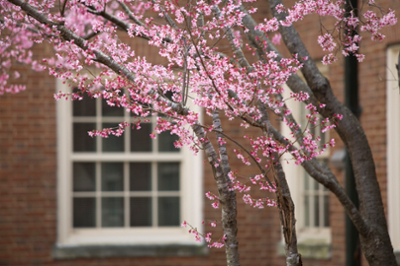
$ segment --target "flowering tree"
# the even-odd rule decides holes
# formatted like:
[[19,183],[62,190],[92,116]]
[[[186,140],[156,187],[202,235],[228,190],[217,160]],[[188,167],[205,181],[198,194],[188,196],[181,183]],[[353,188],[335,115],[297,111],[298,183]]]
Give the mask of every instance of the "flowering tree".
[[[359,232],[363,251],[370,265],[397,265],[389,237],[372,155],[365,135],[357,119],[333,94],[329,81],[320,73],[292,24],[309,14],[334,17],[334,30],[322,32],[317,39],[323,50],[329,52],[323,59],[323,64],[332,64],[336,59],[335,53],[341,51],[344,56],[355,56],[361,63],[365,57],[357,51],[361,37],[353,32],[370,32],[372,40],[380,41],[385,37],[379,32],[383,27],[396,24],[393,10],[385,12],[369,0],[368,10],[358,16],[350,9],[344,8],[346,1],[304,0],[287,9],[280,0],[266,0],[273,16],[260,23],[255,22],[251,15],[257,8],[245,8],[254,0],[176,1],[142,1],[80,0],[46,1],[0,0],[1,58],[0,93],[16,93],[26,88],[7,82],[12,74],[17,80],[19,72],[9,73],[13,62],[25,63],[38,71],[48,71],[50,75],[68,82],[78,88],[74,93],[58,92],[55,99],[68,98],[80,101],[85,93],[94,98],[103,97],[110,106],[121,107],[141,118],[160,113],[152,139],[165,130],[179,136],[175,147],[189,146],[195,153],[203,149],[213,170],[219,194],[206,193],[214,207],[222,209],[223,240],[213,241],[210,233],[202,233],[190,228],[197,238],[204,237],[211,247],[225,247],[228,265],[239,265],[236,213],[236,192],[245,194],[242,200],[254,207],[275,206],[279,208],[286,251],[287,265],[302,265],[301,258],[297,251],[294,206],[281,164],[283,154],[288,153],[294,158],[287,163],[301,166],[317,181],[330,190],[339,200]],[[319,145],[320,139],[311,134],[310,127],[324,132],[335,128],[348,149],[355,175],[360,204],[358,210],[330,171],[320,164],[315,157],[334,144],[334,140]],[[248,192],[251,188],[236,179],[235,169],[231,169],[226,144],[230,140],[236,145],[235,154],[246,165],[255,164],[261,173],[248,178],[261,189],[276,193],[276,199],[254,199]],[[251,148],[247,149],[240,143],[232,139],[223,129],[220,118],[221,114],[240,121],[244,131],[250,127],[259,128],[259,135],[255,137],[243,136]],[[157,48],[160,55],[168,60],[168,65],[155,65],[135,55],[129,44],[136,38],[147,39],[149,45]],[[304,102],[308,110],[306,127],[302,130],[285,104],[287,100]],[[54,45],[54,56],[40,61],[33,60],[31,47],[44,42]],[[140,128],[139,123],[132,125],[122,121],[118,128],[108,128],[87,132],[92,136],[122,135],[126,127]],[[278,115],[291,130],[291,136],[284,136],[271,123],[270,114]],[[202,107],[212,119],[212,125],[200,123],[196,112],[189,108],[188,102]],[[217,45],[222,38],[230,44],[231,52],[226,54],[218,52]],[[292,56],[286,59],[274,45],[282,40]],[[81,74],[84,68],[99,68],[99,75]],[[257,60],[251,65],[242,48],[250,51]],[[284,83],[291,89],[290,99],[283,99]],[[209,134],[216,134],[217,144],[209,140]],[[278,31],[271,40],[266,35]],[[305,82],[297,74],[298,70],[302,72]],[[242,38],[241,33],[247,37],[247,42]],[[161,19],[166,23],[155,23]],[[126,88],[126,94],[119,89]]]

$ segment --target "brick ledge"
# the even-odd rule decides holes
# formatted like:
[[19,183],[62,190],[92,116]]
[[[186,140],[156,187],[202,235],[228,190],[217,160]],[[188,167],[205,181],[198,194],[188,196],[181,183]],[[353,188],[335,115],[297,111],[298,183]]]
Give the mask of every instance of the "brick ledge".
[[[302,258],[327,260],[331,259],[331,248],[332,248],[330,243],[315,241],[306,241],[297,243],[298,251],[301,254]],[[280,242],[278,246],[278,254],[281,256],[285,256],[285,250],[284,243]]]
[[60,246],[54,245],[52,252],[52,257],[55,259],[67,259],[90,258],[100,258],[123,257],[180,257],[203,256],[208,255],[209,249],[204,245],[145,245],[90,245],[68,246]]

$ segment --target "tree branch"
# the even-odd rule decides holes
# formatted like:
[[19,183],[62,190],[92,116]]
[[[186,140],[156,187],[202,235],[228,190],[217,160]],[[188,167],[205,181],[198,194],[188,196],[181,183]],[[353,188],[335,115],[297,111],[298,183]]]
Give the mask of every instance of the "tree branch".
[[[78,36],[72,31],[65,26],[60,24],[55,23],[47,18],[44,14],[39,12],[34,8],[30,5],[22,0],[8,0],[9,2],[21,7],[21,9],[41,23],[50,26],[56,26],[58,30],[64,39],[68,41],[74,41],[74,44],[81,48],[83,50],[88,50],[87,41],[82,38]],[[135,76],[124,66],[119,64],[113,59],[102,52],[98,50],[91,50],[96,57],[95,61],[100,63],[108,67],[112,70],[118,75],[122,75],[135,85]],[[189,111],[189,108],[184,107],[179,103],[173,102],[167,99],[162,98],[158,92],[152,90],[149,94],[157,95],[155,100],[159,99],[158,100],[164,103],[174,111],[182,115],[187,115]]]
[[[201,141],[203,149],[212,168],[214,173],[214,177],[216,181],[219,194],[222,211],[222,224],[224,233],[227,237],[225,245],[226,246],[227,266],[240,266],[239,259],[237,233],[237,223],[236,216],[237,212],[236,207],[236,199],[234,191],[231,191],[229,186],[230,180],[224,172],[229,169],[229,165],[225,164],[222,160],[228,159],[224,156],[225,151],[222,151],[221,163],[219,162],[217,154],[213,146],[206,136],[203,128],[198,124],[196,124],[191,127],[200,141]],[[221,125],[218,117],[213,117],[213,122],[215,122],[217,127]]]

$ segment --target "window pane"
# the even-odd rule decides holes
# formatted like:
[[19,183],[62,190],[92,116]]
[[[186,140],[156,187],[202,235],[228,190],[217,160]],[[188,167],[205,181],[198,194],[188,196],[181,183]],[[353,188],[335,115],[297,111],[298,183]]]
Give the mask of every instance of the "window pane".
[[[108,138],[102,138],[102,151],[105,152],[123,152],[124,150],[124,135],[118,137],[110,134]],[[118,128],[118,124],[112,123],[103,123],[101,128],[111,128],[116,129]]]
[[102,191],[122,191],[123,189],[123,163],[102,163],[101,168],[101,181]]
[[310,123],[308,127],[310,130],[311,135],[313,135],[314,140],[316,136],[316,130],[319,130],[315,127],[316,126]]
[[325,195],[324,198],[324,225],[325,227],[329,227],[330,226],[330,222],[329,217],[330,219],[329,210],[329,195]]
[[304,218],[305,226],[308,227],[310,226],[310,208],[309,197],[307,194],[304,198]]
[[114,106],[113,107],[108,105],[106,100],[104,98],[102,101],[102,116],[110,117],[123,116],[124,116],[124,111],[125,109],[120,107]]
[[151,140],[150,135],[152,132],[152,127],[151,123],[141,123],[140,125],[141,129],[137,130],[135,127],[135,129],[131,129],[131,151],[134,152],[148,152],[152,151],[152,138]]
[[179,226],[180,222],[180,212],[179,197],[159,197],[158,200],[158,225],[161,226]]
[[309,176],[305,171],[304,169],[305,174],[304,175],[304,188],[307,192],[309,189],[309,184],[310,178]]
[[107,198],[102,198],[102,227],[123,227],[124,225],[124,198],[120,197],[105,197]]
[[[320,135],[321,139],[320,144],[321,145],[325,144],[327,140],[326,138],[326,134],[321,132],[320,130]],[[321,128],[318,129],[321,130]]]
[[96,205],[95,198],[73,198],[73,227],[75,228],[88,227],[95,227],[96,225],[95,216],[96,218]]
[[175,149],[174,143],[175,141],[179,139],[180,138],[176,135],[175,134],[171,135],[170,132],[171,131],[166,131],[159,134],[158,139],[158,148],[160,152],[178,152],[181,150],[176,148]]
[[74,162],[73,165],[73,191],[95,191],[95,163],[80,163]]
[[[96,100],[91,98],[85,93],[83,94],[83,98],[81,101],[77,100],[73,101],[73,116],[96,116]],[[74,92],[80,91],[78,90],[74,90]]]
[[311,177],[309,177],[313,185],[315,191],[318,191],[319,187],[319,183],[314,179]]
[[179,191],[180,169],[180,163],[174,163],[168,162],[170,163],[158,163],[158,189],[159,191],[163,190],[172,191]]
[[151,226],[152,224],[152,198],[150,197],[132,197],[130,200],[130,226]]
[[96,139],[91,137],[88,135],[88,131],[92,131],[96,128],[96,124],[94,123],[73,123],[73,151],[78,152],[92,152],[96,151]]
[[319,198],[319,196],[317,195],[315,196],[314,197],[314,225],[315,227],[319,227],[320,225],[320,218],[319,220],[320,215]]
[[147,191],[151,190],[151,163],[130,163],[130,191]]

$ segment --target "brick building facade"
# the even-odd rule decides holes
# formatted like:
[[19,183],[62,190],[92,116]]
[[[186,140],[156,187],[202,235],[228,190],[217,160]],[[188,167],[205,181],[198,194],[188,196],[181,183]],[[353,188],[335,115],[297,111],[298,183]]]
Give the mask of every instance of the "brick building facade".
[[[165,243],[144,245],[126,242],[103,245],[84,245],[60,246],[60,224],[63,218],[60,213],[60,181],[59,148],[67,139],[59,139],[57,132],[59,115],[53,94],[62,86],[45,72],[34,72],[22,65],[17,65],[23,83],[27,85],[27,90],[14,95],[8,94],[0,95],[0,265],[147,265],[151,266],[164,265],[226,265],[224,249],[208,249],[195,243],[182,245]],[[388,147],[400,147],[396,132],[400,133],[398,105],[391,103],[397,95],[393,90],[398,90],[394,65],[387,64],[394,61],[393,57],[400,49],[400,25],[383,30],[386,37],[383,42],[372,42],[367,34],[363,35],[360,51],[366,55],[365,61],[359,65],[359,98],[362,109],[360,120],[372,149],[382,196],[389,222],[389,228],[395,250],[400,251],[400,204],[399,170],[395,167],[400,158],[395,148],[390,154]],[[238,194],[238,234],[241,265],[284,265],[278,211],[274,208],[259,210],[245,205]],[[304,252],[304,265],[323,265],[334,266],[345,265],[345,217],[343,209],[337,199],[329,193],[329,205],[318,211],[327,211],[327,216],[322,215],[325,225],[316,226],[318,231],[328,227],[329,236],[321,242],[311,238],[299,243]],[[315,61],[321,59],[324,54],[316,41],[320,27],[317,16],[310,16],[295,25]],[[336,95],[344,102],[344,58],[339,56],[339,60],[325,70]],[[209,200],[202,197],[196,206],[200,209],[200,217],[207,222],[220,219],[220,211],[212,208]],[[211,169],[204,163],[200,182],[202,191],[217,192]],[[150,62],[162,62],[143,40],[136,40],[133,46],[135,50],[144,52]],[[235,139],[242,140],[243,133],[237,124],[224,118],[222,122],[229,135]],[[34,52],[38,59],[51,52],[51,46],[36,46]],[[233,160],[232,167],[244,171],[246,175],[257,174],[256,169],[241,169],[241,162]],[[400,11],[400,3],[386,0],[378,4]],[[336,133],[332,132],[330,137],[335,138],[339,144],[330,151],[331,155],[344,147]],[[331,166],[332,170],[342,184],[344,172]],[[221,229],[205,226],[205,230],[210,231],[217,236],[221,236]],[[256,18],[260,19],[269,13],[261,6]],[[298,203],[297,208],[302,210],[302,205]],[[261,191],[253,197],[262,196]],[[364,259],[362,265],[369,265]]]

